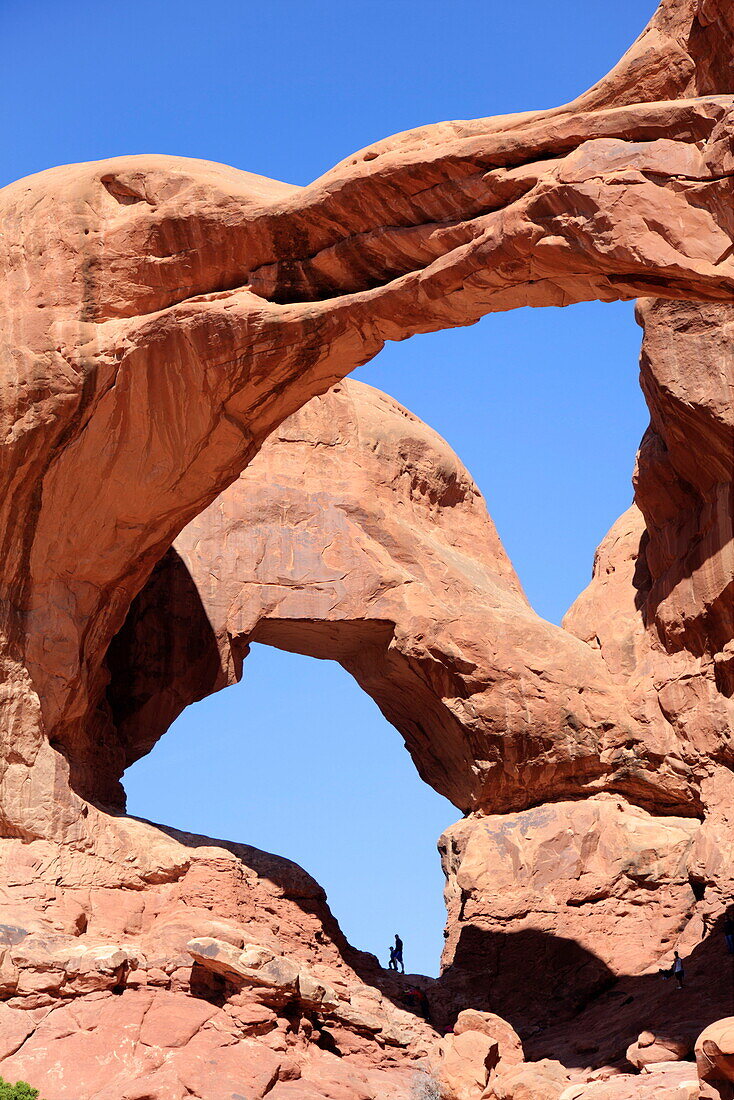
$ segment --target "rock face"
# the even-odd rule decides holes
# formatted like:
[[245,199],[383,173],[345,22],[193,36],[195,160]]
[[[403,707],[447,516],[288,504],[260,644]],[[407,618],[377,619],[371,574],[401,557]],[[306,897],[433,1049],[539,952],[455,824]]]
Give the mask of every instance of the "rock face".
[[[112,713],[127,742],[130,762],[149,748],[186,704],[238,676],[251,639],[342,661],[401,731],[423,776],[471,814],[442,838],[449,916],[444,979],[433,997],[438,1013],[467,1004],[496,1009],[524,1027],[546,1026],[562,1012],[572,1013],[616,979],[665,964],[684,927],[692,949],[719,919],[732,884],[731,778],[727,763],[733,730],[731,698],[721,688],[715,653],[664,648],[655,621],[655,590],[645,555],[650,537],[636,505],[616,523],[598,553],[593,582],[566,617],[566,632],[541,621],[527,605],[470,477],[440,439],[386,397],[351,381],[309,404],[271,437],[245,473],[184,531],[138,598],[110,657]],[[693,303],[647,310],[643,363],[650,379],[662,373],[655,344],[664,329],[673,338],[672,310],[681,329],[698,331],[698,359],[704,366],[730,368],[734,360],[720,354],[722,310],[708,316]],[[699,446],[698,465],[722,461],[723,476],[730,476],[727,451],[712,432],[713,454]],[[729,990],[724,987],[691,1026],[727,1009]],[[655,488],[639,467],[636,497],[647,507]],[[512,813],[513,808],[580,794],[592,796]],[[535,975],[532,1002],[516,975],[529,967]],[[201,678],[191,677],[190,647],[206,661]],[[569,631],[583,639],[587,652],[569,646]],[[635,1036],[629,1033],[613,1051],[620,1058]]]
[[730,1100],[734,1095],[734,1016],[713,1023],[702,1032],[696,1044],[696,1061],[699,1077],[702,1087],[701,1096],[718,1100]]
[[541,620],[529,607],[475,484],[443,440],[390,398],[360,383],[345,382],[286,421],[234,484],[184,530],[137,599],[110,655],[112,717],[130,764],[153,745],[184,706],[238,676],[250,640],[342,662],[402,733],[422,776],[463,810],[521,808],[548,795],[575,794],[610,785],[648,789],[647,800],[691,809],[698,797],[655,753],[651,755],[599,655],[570,634]]
[[[375,960],[348,947],[328,909],[322,889],[298,866],[256,850],[162,830],[146,823],[125,818],[119,828],[124,848],[103,860],[98,853],[71,853],[48,842],[5,840],[2,848],[0,922],[0,1076],[37,1082],[47,1100],[120,1099],[182,1100],[190,1095],[209,1100],[290,1096],[409,1100],[416,1071],[437,1043],[435,1031],[402,1004],[410,979],[384,977]],[[138,852],[137,867],[126,856]]]
[[[0,786],[6,831],[29,837],[78,833],[82,796],[115,805],[120,791],[97,780],[122,769],[121,746],[104,741],[93,719],[106,689],[103,658],[139,589],[180,530],[241,472],[269,432],[310,398],[374,355],[386,340],[475,320],[491,310],[641,295],[723,302],[734,300],[730,100],[726,75],[732,46],[731,17],[721,0],[666,0],[646,34],[614,73],[578,102],[550,111],[428,127],[392,137],[351,158],[308,187],[298,189],[215,165],[163,157],[140,157],[55,169],[3,189],[3,349],[8,368],[3,379],[2,616],[8,740],[14,747]],[[88,492],[85,469],[110,488],[108,493]],[[61,798],[68,768],[75,797]],[[33,794],[20,797],[31,769]]]
[[459,1014],[452,1034],[445,1038],[440,1049],[440,1079],[448,1092],[459,1100],[470,1100],[488,1090],[494,1091],[498,1082],[516,1067],[525,1064],[521,1041],[509,1024],[496,1015],[468,1010]]
[[[458,1003],[501,1006],[501,1013],[517,1025],[546,1027],[562,1013],[577,1011],[592,994],[608,987],[615,976],[644,971],[655,965],[693,914],[697,902],[689,882],[689,866],[700,827],[697,820],[655,817],[615,796],[603,795],[576,802],[555,802],[513,815],[472,815],[445,832],[441,843],[447,881],[448,931],[443,982]],[[532,972],[532,999],[517,974],[526,971]]]
[[[424,1072],[448,1062],[455,1088],[498,1098],[663,1096],[689,1088],[677,1064],[614,1075],[642,1033],[689,1046],[706,1025],[732,1014],[720,916],[734,892],[733,335],[734,259],[731,68],[734,20],[725,0],[664,0],[650,25],[612,73],[573,103],[548,111],[410,130],[362,151],[303,189],[203,162],[148,156],[54,169],[3,190],[0,502],[0,1074],[33,1079],[48,1100],[317,1099],[402,1100],[435,1087]],[[531,1064],[491,1065],[500,1036],[460,1024],[446,1046],[409,1005],[404,983],[346,945],[318,886],[297,867],[249,848],[180,835],[123,817],[120,776],[189,701],[235,680],[251,639],[340,659],[400,730],[421,774],[468,815],[444,839],[449,919],[444,978],[425,988],[437,1023],[498,1012],[516,1026]],[[557,629],[530,610],[471,478],[441,440],[386,397],[339,381],[389,340],[469,322],[497,309],[643,296],[642,384],[652,414],[635,473],[635,504],[601,545],[592,582]],[[687,957],[684,1028],[677,988],[657,975],[675,948]]]

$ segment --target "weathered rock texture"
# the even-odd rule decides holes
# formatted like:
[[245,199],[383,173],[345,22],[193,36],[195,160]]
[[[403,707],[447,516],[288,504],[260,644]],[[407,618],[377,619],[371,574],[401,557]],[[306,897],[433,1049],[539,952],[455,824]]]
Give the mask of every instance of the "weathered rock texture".
[[[514,1066],[486,1085],[502,1100],[557,1091],[579,1072],[589,1096],[622,1096],[629,1082],[588,1082],[588,1068],[618,1060],[643,1031],[671,1033],[654,969],[675,945],[694,958],[687,1026],[728,1015],[711,980],[719,915],[732,890],[732,305],[734,301],[732,115],[733,16],[725,0],[664,0],[649,27],[614,71],[576,102],[550,111],[426,127],[376,143],[303,189],[202,162],[147,156],[55,169],[3,190],[0,555],[0,912],[2,918],[0,1073],[35,1077],[48,1100],[178,1100],[182,1097],[406,1097],[415,1067],[437,1053],[435,1032],[393,1004],[402,989],[344,943],[319,890],[302,872],[261,854],[170,834],[121,817],[120,775],[188,698],[174,678],[138,676],[135,654],[146,635],[134,598],[171,568],[181,599],[173,611],[183,623],[213,600],[216,626],[191,669],[197,691],[213,690],[235,676],[249,636],[339,657],[398,724],[422,774],[472,816],[457,830],[447,889],[452,911],[445,979],[432,994],[438,1014],[474,1007],[496,1009],[489,975],[459,956],[468,936],[494,936],[500,919],[481,862],[503,869],[485,814],[503,812],[510,843],[522,849],[518,819],[536,803],[553,802],[512,891],[534,897],[552,877],[559,885],[530,931],[555,940],[574,907],[573,932],[597,962],[569,970],[568,995],[553,1022],[497,985],[537,1067]],[[361,485],[375,485],[376,518],[325,496],[335,542],[308,545],[293,568],[322,569],[309,593],[265,597],[288,561],[276,544],[271,485],[258,482],[251,497],[261,555],[240,600],[227,587],[238,555],[223,555],[218,585],[199,592],[181,553],[196,559],[197,538],[172,559],[171,544],[241,473],[279,424],[379,351],[384,341],[473,321],[495,309],[644,297],[643,383],[652,414],[636,472],[636,503],[600,549],[594,580],[560,631],[532,615],[465,470],[406,415],[407,457],[390,450],[400,432],[373,437],[411,510],[411,523],[391,518],[376,465],[363,461]],[[589,824],[589,846],[562,843],[552,817],[565,799],[571,819]],[[302,488],[287,458],[314,443],[276,436],[288,493]],[[641,945],[633,966],[623,933],[602,943],[591,904]],[[621,849],[647,828],[656,854]],[[645,921],[671,942],[643,945]],[[542,969],[542,955],[525,953],[525,973]],[[465,521],[486,552],[478,555],[461,528]],[[433,574],[410,557],[430,551]],[[233,525],[225,514],[211,542]]]
[[0,914],[0,1076],[37,1082],[47,1100],[181,1100],[192,1095],[207,1100],[292,1096],[408,1100],[416,1070],[436,1043],[435,1032],[401,1004],[407,981],[384,976],[373,958],[348,947],[328,910],[322,889],[296,865],[247,847],[167,831],[126,818],[118,823],[119,851],[81,853],[46,841],[5,840],[2,848]]
[[[385,340],[475,320],[493,309],[645,295],[729,302],[734,298],[733,217],[727,58],[731,57],[731,18],[723,4],[671,0],[624,64],[586,98],[554,111],[427,127],[380,142],[302,190],[203,162],[147,157],[54,169],[3,191],[4,354],[9,366],[3,380],[2,628],[13,758],[4,777],[6,829],[29,837],[78,830],[80,803],[59,800],[51,821],[39,795],[64,785],[67,761],[76,793],[113,802],[116,792],[99,789],[93,774],[106,755],[119,768],[120,746],[91,737],[91,718],[104,691],[103,657],[133,598],[176,534],[240,472],[272,429],[305,401],[375,354]],[[32,764],[34,796],[17,795]],[[108,490],[89,494],[84,470]]]
[[[672,944],[695,948],[720,919],[732,883],[731,780],[727,754],[732,732],[731,700],[719,690],[713,654],[667,653],[641,600],[652,588],[644,556],[644,523],[637,507],[621,518],[599,551],[593,582],[566,619],[586,642],[586,653],[573,648],[567,632],[543,622],[528,608],[472,481],[441,439],[387,397],[351,381],[316,399],[273,434],[246,472],[183,532],[138,598],[112,650],[111,713],[129,748],[129,762],[152,745],[186,704],[239,676],[249,640],[257,640],[343,662],[402,732],[423,776],[472,813],[442,838],[449,914],[444,979],[432,993],[435,1015],[447,1021],[461,1004],[496,1009],[527,1030],[550,1026],[562,1014],[571,1015],[620,978],[669,965]],[[606,1058],[621,1058],[639,1031],[659,1018],[669,1028],[670,1016],[648,996],[643,1014],[628,1013],[619,1032],[607,1030]],[[728,1009],[732,994],[728,982],[707,992],[685,1025],[689,1047],[703,1024]],[[592,740],[591,707],[608,723],[615,707],[639,733],[635,743]],[[701,362],[720,346],[720,316],[703,320],[696,306],[675,306],[679,319],[698,317]],[[684,689],[677,692],[686,721],[674,721],[669,689],[685,667]],[[473,807],[448,782],[484,791]],[[592,798],[537,806],[549,794]],[[532,999],[516,975],[527,970],[534,974]],[[189,649],[200,655],[200,676],[193,676]],[[586,708],[583,722],[575,718],[579,692]],[[537,808],[509,814],[513,802]],[[671,321],[663,310],[653,334]],[[647,336],[643,360],[652,373]],[[486,816],[491,804],[505,813]]]
[[734,1095],[734,1016],[714,1022],[703,1031],[696,1044],[696,1062],[702,1087],[701,1094],[702,1098],[720,1098],[720,1100],[730,1100]]
[[650,751],[598,652],[540,617],[529,607],[475,484],[443,440],[395,402],[360,382],[345,382],[286,421],[234,484],[184,530],[140,594],[110,654],[112,715],[129,764],[154,744],[184,706],[239,676],[250,640],[341,661],[402,733],[423,777],[463,810],[521,808],[552,795],[589,793],[607,786],[633,789],[650,802],[691,807],[699,802],[694,784],[685,785],[652,745]]
[[[730,662],[734,535],[734,355],[731,307],[656,301],[639,310],[645,328],[640,375],[652,416],[635,471],[635,505],[617,521],[597,552],[592,582],[567,614],[563,626],[601,654],[604,667],[622,691],[647,753],[658,753],[698,804],[694,819],[676,820],[662,801],[654,808],[620,784],[621,766],[613,786],[626,800],[597,797],[575,805],[559,803],[500,818],[475,813],[449,831],[442,842],[450,913],[444,982],[461,1000],[505,1014],[517,1026],[548,1027],[560,1012],[577,1007],[624,975],[642,974],[670,964],[672,947],[696,952],[698,989],[687,998],[685,1029],[691,1041],[706,1023],[734,1009],[734,968],[716,960],[723,949],[721,923],[728,900],[734,895],[734,702],[726,671]],[[628,1030],[677,1026],[669,1011],[649,1004],[649,979],[631,993],[637,1005],[624,1016]],[[597,1019],[583,1023],[584,1036],[597,1029],[589,1044],[610,1058],[622,1057],[623,1033]],[[533,1002],[520,1003],[514,975],[527,957],[536,959]],[[723,964],[722,982],[705,982],[706,966],[715,974]],[[649,817],[629,804],[630,800],[653,811]]]

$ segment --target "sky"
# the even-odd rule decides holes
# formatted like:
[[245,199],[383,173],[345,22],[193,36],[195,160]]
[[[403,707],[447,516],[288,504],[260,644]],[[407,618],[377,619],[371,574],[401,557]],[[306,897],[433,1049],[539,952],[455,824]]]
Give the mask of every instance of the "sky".
[[[307,184],[347,155],[383,137],[420,124],[551,106],[571,99],[609,69],[641,30],[657,5],[651,0],[522,0],[265,0],[128,0],[124,6],[104,0],[0,0],[0,35],[4,44],[0,99],[5,105],[0,163],[0,185],[55,165],[135,153],[160,152],[213,160],[297,184]],[[254,646],[241,684],[188,709],[148,756],[125,775],[131,813],[188,830],[249,843],[298,861],[326,887],[332,909],[353,943],[383,958],[396,930],[403,936],[409,969],[436,974],[445,919],[436,838],[460,813],[420,781],[398,735],[340,666]],[[630,304],[590,304],[564,309],[522,310],[486,318],[477,325],[391,344],[356,376],[392,394],[449,440],[477,481],[530,600],[541,615],[556,623],[590,577],[594,549],[616,517],[630,504],[634,454],[648,419],[637,381],[640,336]]]

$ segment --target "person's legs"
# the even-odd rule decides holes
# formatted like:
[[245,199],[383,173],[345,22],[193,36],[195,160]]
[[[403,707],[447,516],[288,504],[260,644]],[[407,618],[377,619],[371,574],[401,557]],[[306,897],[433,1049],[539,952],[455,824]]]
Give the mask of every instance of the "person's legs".
[[684,976],[683,972],[676,972],[675,976],[677,983],[679,989],[683,987]]
[[729,954],[734,954],[734,934],[728,932],[725,936],[727,948]]

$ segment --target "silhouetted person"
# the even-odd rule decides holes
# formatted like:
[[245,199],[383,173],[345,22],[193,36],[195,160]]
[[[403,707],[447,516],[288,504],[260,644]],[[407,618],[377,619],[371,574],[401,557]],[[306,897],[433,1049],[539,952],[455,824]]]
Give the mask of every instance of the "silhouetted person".
[[401,972],[405,973],[403,958],[403,942],[397,933],[395,936],[395,944],[394,949],[391,950],[391,957],[394,951],[394,956],[396,963],[395,969],[397,970],[397,964],[400,963]]
[[727,913],[724,923],[723,928],[728,953],[734,956],[734,909],[730,909]]
[[398,965],[395,947],[390,947],[390,960],[388,965],[388,969],[397,971]]
[[683,961],[676,950],[674,953],[674,961],[672,969],[673,975],[677,983],[678,988],[682,988],[684,983],[684,970]]

